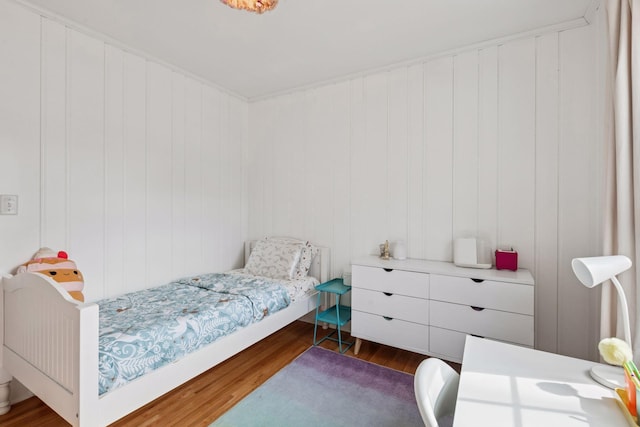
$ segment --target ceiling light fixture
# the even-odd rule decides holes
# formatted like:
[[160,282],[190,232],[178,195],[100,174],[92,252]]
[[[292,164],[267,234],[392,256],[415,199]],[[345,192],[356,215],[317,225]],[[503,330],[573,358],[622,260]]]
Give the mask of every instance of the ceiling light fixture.
[[274,9],[278,2],[278,0],[220,0],[225,4],[233,8],[237,9],[241,9],[261,14],[266,11]]

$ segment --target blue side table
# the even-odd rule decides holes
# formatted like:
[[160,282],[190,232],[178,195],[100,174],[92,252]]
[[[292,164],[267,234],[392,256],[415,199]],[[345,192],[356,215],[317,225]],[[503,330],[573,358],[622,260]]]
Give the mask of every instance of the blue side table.
[[[351,286],[345,285],[342,278],[337,278],[324,283],[320,284],[315,287],[318,291],[318,304],[316,310],[314,332],[314,346],[318,345],[325,340],[329,340],[337,342],[339,346],[340,353],[345,353],[355,342],[343,342],[341,335],[341,327],[351,320],[351,306],[340,305],[340,297],[351,291]],[[336,304],[327,309],[320,312],[321,294],[326,293],[334,294],[336,299]],[[336,329],[331,332],[327,335],[319,340],[317,340],[317,329],[319,321],[320,322],[336,325]],[[337,331],[337,338],[334,337]],[[343,350],[343,343],[345,347]]]

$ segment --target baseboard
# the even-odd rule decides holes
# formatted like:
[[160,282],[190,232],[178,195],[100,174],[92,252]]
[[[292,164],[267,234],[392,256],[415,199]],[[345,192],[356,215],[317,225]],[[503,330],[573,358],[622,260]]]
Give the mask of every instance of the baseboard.
[[10,397],[10,401],[12,405],[27,399],[34,396],[27,388],[14,378],[11,382],[10,388],[11,390]]

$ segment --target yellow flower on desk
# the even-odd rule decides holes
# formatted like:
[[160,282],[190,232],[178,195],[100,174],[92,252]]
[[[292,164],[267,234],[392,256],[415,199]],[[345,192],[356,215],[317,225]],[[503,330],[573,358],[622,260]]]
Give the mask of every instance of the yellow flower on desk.
[[606,338],[601,340],[598,346],[599,351],[604,360],[608,363],[614,365],[621,366],[628,360],[633,360],[633,355],[632,350],[627,342],[618,338]]

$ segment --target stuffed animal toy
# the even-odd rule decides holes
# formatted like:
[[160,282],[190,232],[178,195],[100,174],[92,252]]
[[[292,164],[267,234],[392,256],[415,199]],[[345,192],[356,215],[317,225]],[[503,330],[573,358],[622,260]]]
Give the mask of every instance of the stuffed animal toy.
[[37,272],[48,276],[57,282],[76,300],[83,302],[84,298],[82,292],[84,285],[82,273],[78,270],[74,261],[68,259],[67,253],[63,251],[55,252],[48,248],[42,248],[34,255],[33,259],[18,267],[18,273],[29,272]]

